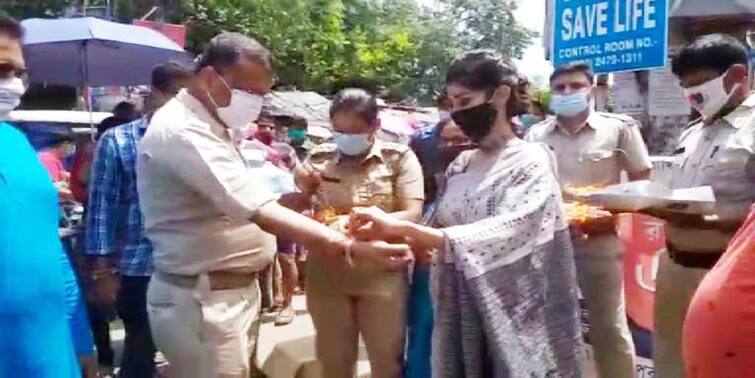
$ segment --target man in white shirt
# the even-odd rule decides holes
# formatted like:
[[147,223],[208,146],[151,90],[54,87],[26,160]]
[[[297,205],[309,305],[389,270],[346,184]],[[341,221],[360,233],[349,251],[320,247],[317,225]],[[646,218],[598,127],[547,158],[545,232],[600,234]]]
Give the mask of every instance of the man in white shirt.
[[260,306],[257,272],[272,261],[275,250],[275,235],[307,245],[313,253],[339,254],[357,263],[367,258],[391,270],[403,267],[409,258],[409,248],[404,245],[389,245],[383,242],[357,242],[278,204],[275,197],[250,172],[234,144],[233,136],[248,132],[248,125],[258,117],[263,97],[271,88],[273,75],[269,51],[255,40],[237,33],[224,33],[211,40],[196,69],[194,80],[172,100],[156,112],[140,144],[137,168],[138,189],[147,236],[154,246],[155,273],[148,290],[148,310],[155,341],[170,363],[174,377],[248,377],[250,368],[250,359],[255,342],[252,330]]

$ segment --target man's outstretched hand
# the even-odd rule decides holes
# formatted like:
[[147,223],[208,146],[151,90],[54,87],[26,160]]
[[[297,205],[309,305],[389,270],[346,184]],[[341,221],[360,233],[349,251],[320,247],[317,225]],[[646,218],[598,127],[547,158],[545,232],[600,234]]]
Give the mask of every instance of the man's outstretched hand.
[[353,241],[351,247],[352,256],[357,265],[364,263],[388,270],[400,270],[406,267],[413,259],[411,248],[405,244],[392,244],[382,241]]

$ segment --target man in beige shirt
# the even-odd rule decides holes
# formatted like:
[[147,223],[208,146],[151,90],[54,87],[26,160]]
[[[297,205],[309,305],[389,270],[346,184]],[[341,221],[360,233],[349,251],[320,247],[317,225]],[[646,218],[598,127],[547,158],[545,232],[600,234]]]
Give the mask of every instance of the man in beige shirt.
[[747,214],[748,209],[755,200],[755,94],[748,89],[750,81],[746,48],[733,37],[721,34],[714,34],[701,37],[682,49],[672,61],[672,71],[678,76],[689,102],[702,115],[682,134],[674,155],[675,159],[670,186],[676,189],[703,186],[712,186],[716,199],[716,217],[705,219],[698,215],[685,215],[666,210],[656,209],[650,213],[666,220],[666,236],[668,253],[661,256],[656,286],[654,348],[654,361],[656,376],[666,378],[684,378],[684,368],[682,356],[682,328],[691,297],[705,274],[713,267]]
[[[648,178],[652,165],[636,121],[627,116],[595,112],[589,107],[593,75],[589,66],[581,63],[573,63],[561,67],[554,72],[550,80],[552,93],[551,106],[557,116],[532,127],[526,137],[528,141],[543,142],[549,145],[556,155],[560,181],[563,188],[582,186],[592,186],[601,187],[619,183],[621,172],[626,171],[631,181]],[[601,233],[586,235],[573,231],[573,241],[580,285],[588,310],[591,342],[599,376],[605,378],[629,378],[635,375],[634,347],[625,312],[622,251],[618,238],[612,229]]]
[[273,196],[249,172],[242,157],[234,146],[233,136],[250,133],[248,126],[259,114],[263,95],[270,90],[273,75],[269,51],[253,39],[236,33],[224,33],[211,40],[196,69],[194,80],[172,100],[155,113],[148,130],[140,143],[137,167],[138,189],[147,236],[154,245],[155,273],[148,290],[148,312],[156,344],[168,359],[174,377],[248,377],[254,344],[252,328],[259,310],[259,290],[255,273],[271,262],[275,248],[275,235],[305,244],[315,253],[354,257],[355,264],[370,263],[389,269],[402,268],[409,258],[409,248],[404,245],[389,245],[383,242],[355,242],[343,235],[278,204]]

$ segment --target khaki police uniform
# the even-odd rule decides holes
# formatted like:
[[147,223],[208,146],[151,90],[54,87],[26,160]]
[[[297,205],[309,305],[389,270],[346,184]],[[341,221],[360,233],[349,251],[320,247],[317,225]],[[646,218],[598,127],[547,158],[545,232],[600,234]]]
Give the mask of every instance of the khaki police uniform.
[[[624,115],[592,112],[583,126],[577,131],[572,133],[558,125],[556,119],[550,119],[532,127],[525,140],[547,143],[554,152],[558,163],[559,179],[562,186],[605,186],[619,183],[621,172],[637,173],[653,168],[636,120]],[[573,241],[581,291],[585,298],[590,320],[590,333],[597,369],[602,378],[612,378],[635,377],[634,346],[626,318],[623,285],[623,252],[615,232],[585,237],[575,235]]]
[[[685,188],[701,186],[711,186],[715,194],[717,215],[723,220],[739,221],[744,219],[750,206],[755,200],[755,93],[733,111],[724,117],[708,124],[696,120],[682,135],[674,155],[674,166],[671,179],[671,188]],[[725,249],[736,230],[736,225],[722,229],[704,226],[701,222],[680,224],[669,221],[666,228],[668,253],[662,255],[656,284],[654,350],[656,376],[666,378],[684,377],[684,372],[681,348],[681,338],[684,319],[691,298],[706,272],[713,266]]]
[[[385,272],[375,267],[365,266],[350,267],[341,259],[322,254],[310,257],[307,263],[308,291],[308,306],[317,332],[316,341],[317,356],[323,366],[323,377],[353,377],[360,334],[363,338],[368,352],[373,377],[400,377],[403,363],[407,285],[405,272]],[[311,151],[308,163],[321,175],[322,181],[315,197],[319,207],[335,209],[338,214],[346,215],[354,207],[376,206],[389,213],[400,211],[402,200],[422,200],[424,196],[423,175],[418,159],[409,147],[376,140],[367,155],[358,162],[345,161],[333,144],[321,145]]]

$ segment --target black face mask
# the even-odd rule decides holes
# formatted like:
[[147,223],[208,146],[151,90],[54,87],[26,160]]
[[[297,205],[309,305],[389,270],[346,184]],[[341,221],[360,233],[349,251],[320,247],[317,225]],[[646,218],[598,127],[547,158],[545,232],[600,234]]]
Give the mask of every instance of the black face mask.
[[486,102],[479,105],[469,108],[453,112],[451,116],[453,120],[462,130],[471,141],[475,143],[479,143],[489,135],[491,131],[497,115],[497,111],[490,103]]

